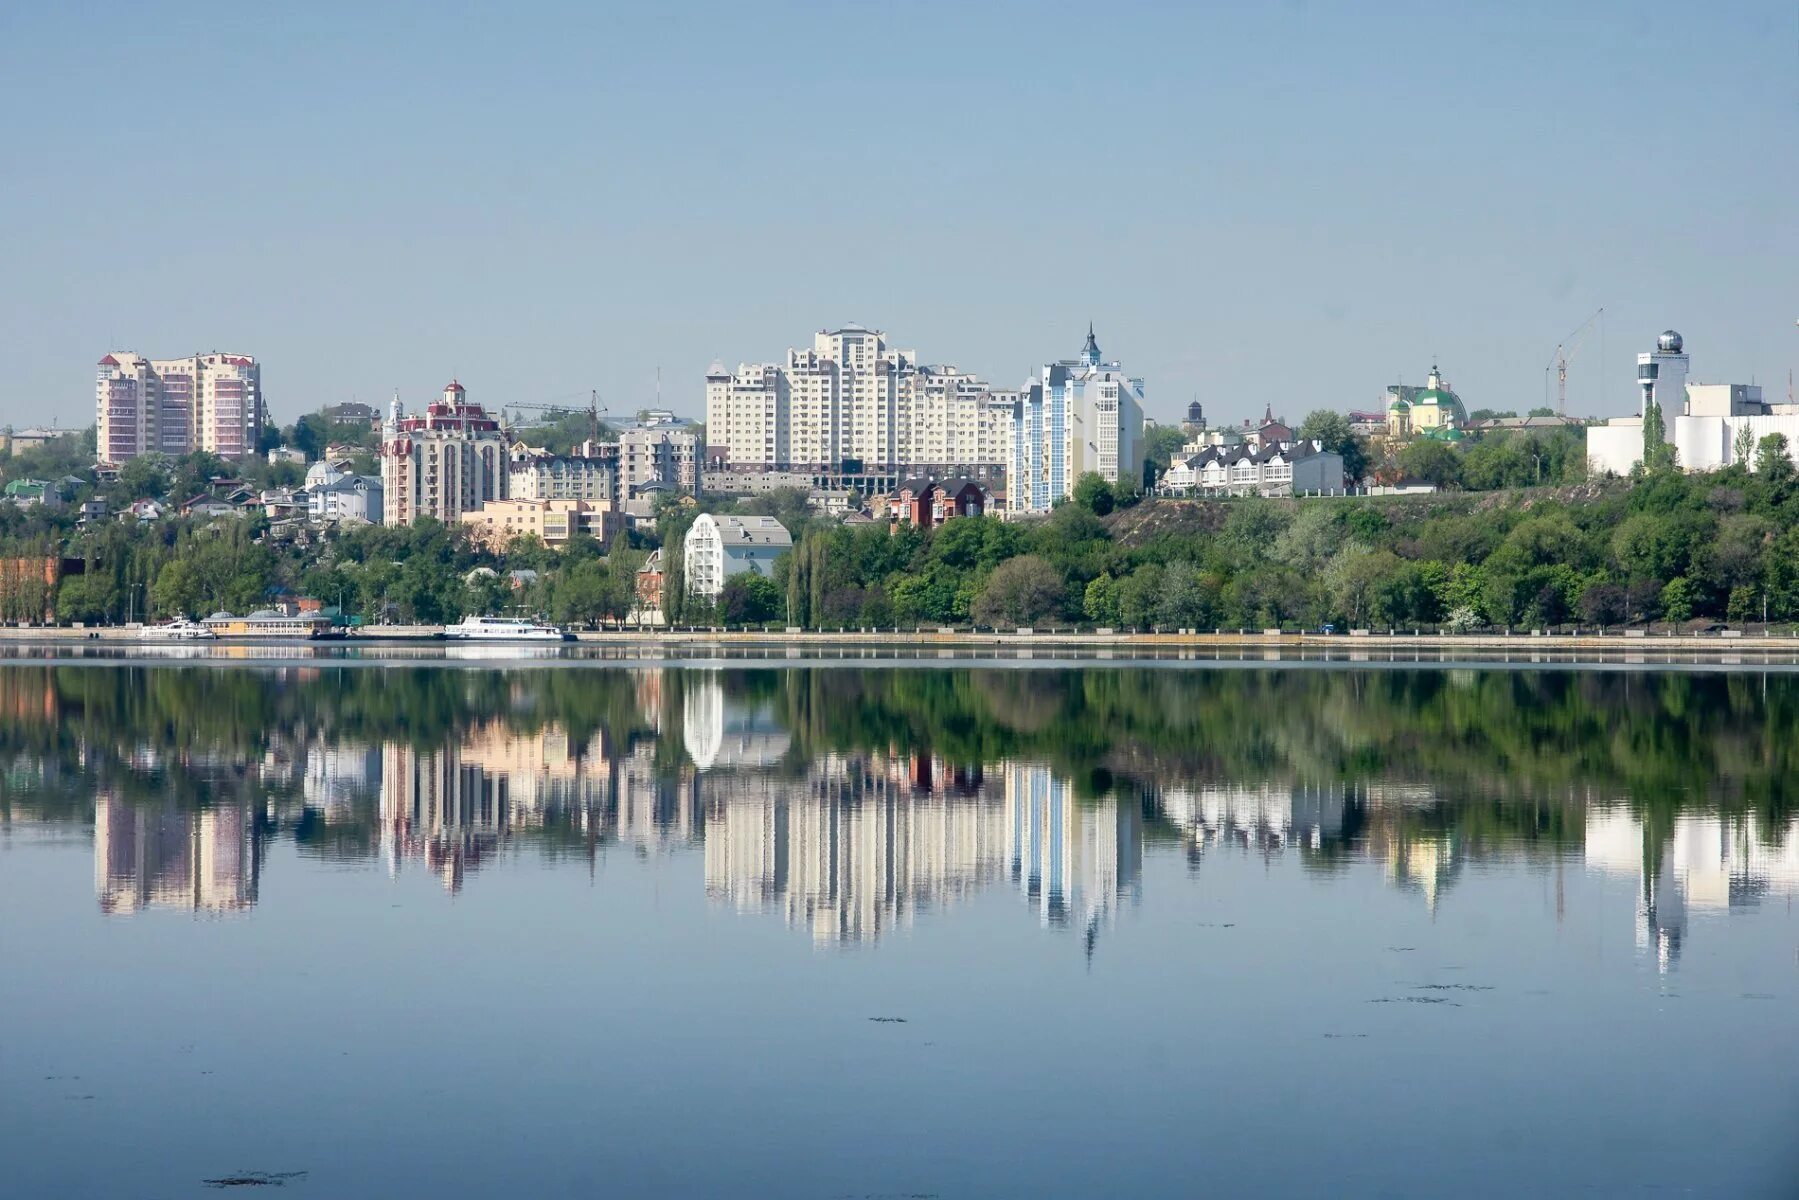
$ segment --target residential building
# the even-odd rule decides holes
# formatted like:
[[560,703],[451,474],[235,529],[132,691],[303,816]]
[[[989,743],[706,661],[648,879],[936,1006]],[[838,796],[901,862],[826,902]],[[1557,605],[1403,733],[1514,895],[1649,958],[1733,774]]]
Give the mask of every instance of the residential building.
[[633,624],[659,625],[664,623],[663,604],[666,579],[664,568],[663,549],[659,547],[651,552],[643,565],[638,569],[634,583],[636,602],[630,619]]
[[1016,514],[1047,512],[1057,501],[1069,497],[1079,476],[1094,471],[1109,481],[1136,480],[1141,469],[1144,381],[1127,376],[1119,362],[1104,362],[1091,326],[1080,357],[1046,364],[1013,408],[1006,473],[1007,509]]
[[0,432],[0,456],[14,454],[27,450],[41,447],[61,438],[77,436],[78,430],[37,427]]
[[96,384],[96,456],[102,464],[117,465],[145,453],[179,455],[201,449],[232,460],[253,453],[265,419],[259,364],[250,356],[215,352],[168,360],[149,360],[132,352],[113,352],[99,360]]
[[1208,446],[1196,453],[1177,456],[1158,483],[1158,491],[1172,495],[1209,494],[1270,496],[1341,493],[1349,486],[1341,455],[1323,450],[1318,442],[1285,442],[1260,445]]
[[517,442],[510,451],[508,498],[526,500],[576,500],[611,503],[617,499],[618,447],[589,442],[581,444],[573,455],[556,455]]
[[706,388],[707,461],[718,468],[790,470],[805,473],[842,470],[847,472],[914,471],[930,466],[974,473],[982,465],[996,469],[1002,461],[1012,397],[997,396],[985,382],[951,365],[922,365],[914,351],[889,348],[882,332],[853,325],[818,332],[810,349],[790,349],[782,363],[742,364],[733,372],[716,363],[707,374]]
[[339,404],[327,406],[320,411],[329,424],[337,426],[351,426],[365,428],[375,428],[380,420],[380,414],[375,406],[357,402],[345,402]]
[[308,519],[316,523],[382,523],[384,515],[384,487],[381,478],[342,472],[327,472],[326,477],[303,488]]
[[774,518],[762,516],[730,516],[701,513],[687,532],[683,548],[686,588],[689,593],[708,600],[717,599],[729,577],[748,571],[766,576],[770,574],[774,560],[792,548],[790,533]]
[[567,499],[521,499],[489,500],[479,508],[462,514],[461,523],[477,542],[501,550],[519,536],[534,536],[548,546],[560,548],[577,534],[586,534],[603,543],[610,543],[624,527],[624,518],[608,498],[595,500]]
[[1761,439],[1775,433],[1786,437],[1790,455],[1799,445],[1799,404],[1765,401],[1760,385],[1688,383],[1689,361],[1681,334],[1669,329],[1658,337],[1656,350],[1638,354],[1639,414],[1587,427],[1587,454],[1592,472],[1627,474],[1643,461],[1643,423],[1652,406],[1660,411],[1664,440],[1675,448],[1679,465],[1689,470],[1713,470],[1736,463],[1738,438],[1745,439],[1751,451],[1745,465],[1752,470]]
[[697,495],[701,487],[701,466],[705,451],[704,438],[696,429],[671,419],[622,429],[618,435],[614,500],[621,502],[638,494],[647,484],[664,483]]
[[911,525],[931,530],[956,516],[978,517],[985,514],[990,504],[990,493],[978,481],[962,477],[941,481],[925,478],[907,479],[888,499],[887,508],[890,521],[896,529],[901,525]]
[[381,461],[384,498],[383,519],[387,526],[410,526],[422,517],[432,517],[450,525],[490,500],[505,499],[509,493],[508,443],[499,423],[480,406],[467,400],[465,388],[453,379],[440,398],[418,415],[408,417],[396,395],[383,430]]
[[3,494],[5,502],[21,508],[30,507],[59,508],[62,504],[62,496],[56,485],[52,481],[24,478],[10,481],[5,485]]
[[307,461],[305,453],[301,450],[284,445],[270,449],[265,457],[270,465],[279,465],[285,463],[304,465]]

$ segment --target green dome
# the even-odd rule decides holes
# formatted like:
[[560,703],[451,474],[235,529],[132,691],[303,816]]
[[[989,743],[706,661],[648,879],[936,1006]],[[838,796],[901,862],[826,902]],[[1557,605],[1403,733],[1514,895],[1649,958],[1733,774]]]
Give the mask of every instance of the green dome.
[[1395,397],[1389,407],[1389,411],[1409,411],[1411,404],[1402,397]]

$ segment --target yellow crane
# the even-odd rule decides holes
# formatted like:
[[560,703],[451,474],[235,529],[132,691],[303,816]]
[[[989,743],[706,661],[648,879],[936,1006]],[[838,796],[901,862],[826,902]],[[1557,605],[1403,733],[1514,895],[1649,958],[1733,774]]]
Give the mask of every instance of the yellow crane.
[[1548,405],[1549,376],[1551,371],[1555,371],[1557,382],[1556,414],[1566,417],[1566,383],[1568,366],[1578,351],[1585,335],[1597,322],[1602,326],[1604,308],[1600,307],[1558,345],[1550,362],[1545,368],[1545,386],[1544,403]]

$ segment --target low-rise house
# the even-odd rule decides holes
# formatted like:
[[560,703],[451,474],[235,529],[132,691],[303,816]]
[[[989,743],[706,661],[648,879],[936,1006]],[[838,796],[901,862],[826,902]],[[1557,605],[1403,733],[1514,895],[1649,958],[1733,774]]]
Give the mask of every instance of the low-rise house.
[[162,520],[167,505],[160,501],[146,498],[134,501],[119,512],[118,519],[122,522],[131,522],[146,523]]
[[181,503],[177,509],[182,516],[191,518],[212,519],[224,517],[243,517],[249,515],[250,509],[241,501],[237,502],[209,493],[201,493]]
[[304,495],[297,495],[293,489],[281,488],[263,489],[258,498],[258,503],[270,520],[291,520],[305,507]]
[[95,498],[84,501],[79,507],[78,514],[78,524],[87,525],[93,522],[106,519],[109,514],[107,502],[103,499]]
[[887,500],[888,518],[893,526],[912,525],[929,530],[956,516],[982,516],[991,508],[990,493],[980,482],[967,476],[940,481],[929,478],[916,478],[905,480]]
[[708,600],[715,600],[730,577],[746,572],[769,576],[775,559],[792,548],[792,539],[787,529],[771,516],[730,516],[701,513],[687,532],[684,544],[684,572],[688,592]]
[[663,607],[666,581],[665,577],[663,549],[654,549],[637,572],[634,583],[635,603],[629,623],[641,625],[660,625],[664,623]]
[[62,503],[62,496],[55,484],[50,481],[26,478],[14,480],[7,483],[4,490],[4,498],[6,502],[21,508],[32,507],[59,508]]
[[317,608],[303,612],[298,605],[286,604],[279,607],[256,610],[241,617],[222,611],[205,618],[202,623],[218,637],[271,638],[293,638],[310,639],[322,636],[332,628],[333,618]]
[[307,485],[303,492],[308,519],[319,524],[339,523],[348,524],[365,523],[380,524],[383,516],[384,490],[380,477],[328,471],[321,473],[322,482]]
[[1257,445],[1248,443],[1226,446],[1208,446],[1197,453],[1175,458],[1158,483],[1158,491],[1169,495],[1212,494],[1273,496],[1341,492],[1346,486],[1341,455],[1323,450],[1316,441],[1297,442],[1287,441]]
[[304,451],[284,445],[270,449],[266,456],[268,463],[272,466],[284,463],[303,464],[307,461]]
[[811,509],[827,516],[842,518],[859,505],[859,495],[851,489],[813,489],[808,492],[807,505]]

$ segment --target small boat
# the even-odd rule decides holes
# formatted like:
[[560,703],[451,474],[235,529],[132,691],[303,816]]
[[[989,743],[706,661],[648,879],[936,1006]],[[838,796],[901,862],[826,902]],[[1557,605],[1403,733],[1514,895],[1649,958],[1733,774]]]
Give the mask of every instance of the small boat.
[[522,618],[471,616],[456,624],[445,628],[446,639],[464,641],[549,642],[575,641],[574,635],[557,626],[538,623]]
[[142,628],[140,635],[144,640],[167,641],[182,641],[215,640],[215,635],[212,630],[183,616],[164,624],[148,625]]

